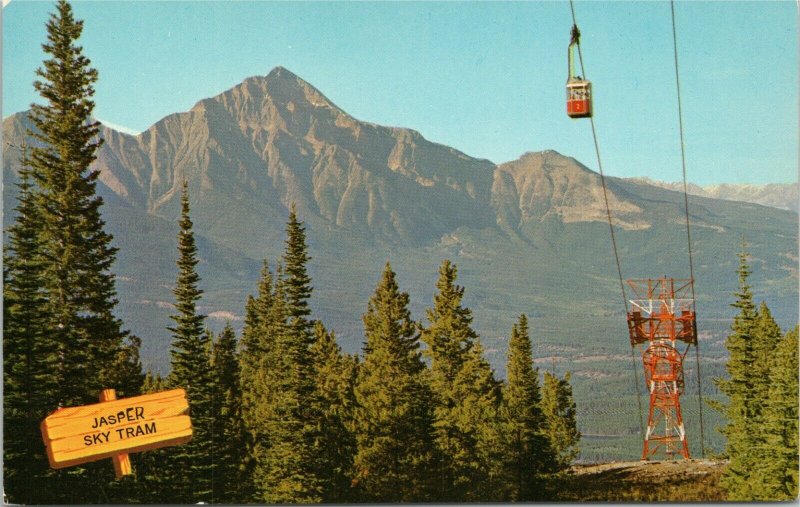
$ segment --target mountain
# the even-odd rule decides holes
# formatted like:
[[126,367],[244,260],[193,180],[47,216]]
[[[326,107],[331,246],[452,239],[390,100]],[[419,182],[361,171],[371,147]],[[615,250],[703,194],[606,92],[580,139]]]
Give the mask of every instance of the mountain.
[[362,230],[387,239],[422,244],[462,225],[490,226],[494,219],[486,203],[491,190],[493,163],[473,159],[456,150],[427,141],[416,131],[359,122],[344,112],[315,88],[280,66],[264,77],[253,77],[215,97],[199,101],[190,111],[167,116],[137,137],[114,132],[106,136],[109,149],[103,150],[98,161],[106,184],[131,204],[156,215],[174,215],[181,181],[186,178],[197,187],[197,200],[222,199],[231,202],[259,203],[256,209],[238,210],[257,217],[273,217],[293,201],[303,215],[313,215],[334,226]]
[[[702,186],[691,183],[687,185],[688,194],[692,195],[752,203],[798,212],[800,208],[800,184],[796,183],[778,184],[774,183],[761,185],[745,184],[721,184]],[[666,182],[645,178],[632,178],[648,184],[683,192],[683,182]]]
[[[120,250],[116,266],[120,318],[141,339],[144,366],[163,372],[168,368],[170,293],[177,273],[175,240],[181,181],[187,179],[200,257],[201,288],[205,291],[200,307],[216,330],[228,320],[240,328],[247,295],[253,293],[263,258],[274,267],[283,252],[284,225],[292,202],[307,225],[313,293],[311,304],[314,315],[335,331],[345,351],[359,352],[363,336],[361,317],[386,261],[391,261],[402,289],[410,293],[412,314],[424,324],[425,308],[431,304],[439,264],[445,257],[457,264],[465,295],[492,366],[503,376],[508,335],[519,313],[528,313],[538,366],[572,372],[581,430],[586,435],[617,435],[616,441],[584,439],[582,460],[635,458],[637,443],[631,359],[624,310],[599,176],[576,160],[553,151],[525,153],[517,160],[498,165],[428,140],[414,130],[375,125],[351,117],[313,86],[280,66],[265,76],[252,77],[219,95],[199,101],[191,110],[167,116],[136,137],[105,128],[95,167],[99,170],[104,219]],[[696,196],[690,207],[704,379],[724,374],[723,343],[730,321],[738,252],[744,235],[753,259],[752,283],[757,299],[765,299],[783,327],[798,322],[798,214],[753,204]],[[624,278],[689,277],[683,194],[642,181],[605,178]],[[3,159],[5,226],[13,222],[19,147],[28,142],[26,114],[16,114],[3,120],[4,142],[11,143]],[[696,439],[696,402],[688,399],[684,411],[691,439]],[[687,389],[692,390],[693,364],[686,364]],[[712,382],[704,381],[704,392],[714,395]]]

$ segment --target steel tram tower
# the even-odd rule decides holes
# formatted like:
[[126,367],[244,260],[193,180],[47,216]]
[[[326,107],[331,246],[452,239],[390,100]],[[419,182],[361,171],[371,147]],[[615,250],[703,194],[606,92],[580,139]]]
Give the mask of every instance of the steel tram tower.
[[[680,404],[680,396],[684,391],[683,360],[690,345],[697,345],[697,336],[695,314],[693,308],[692,279],[663,278],[656,279],[626,280],[637,298],[630,300],[632,306],[627,318],[630,339],[632,347],[642,344],[647,344],[642,356],[646,386],[650,395],[648,422],[643,445],[642,460],[649,460],[662,452],[667,459],[674,459],[677,455],[689,460],[689,452]],[[677,341],[684,342],[686,346],[682,354],[677,348]]]

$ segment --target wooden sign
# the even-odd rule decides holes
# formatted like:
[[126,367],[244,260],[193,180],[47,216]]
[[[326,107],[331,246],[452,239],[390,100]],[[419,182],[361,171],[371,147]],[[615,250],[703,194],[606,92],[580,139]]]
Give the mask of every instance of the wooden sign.
[[186,414],[189,407],[184,389],[175,389],[156,393],[117,400],[113,390],[106,390],[100,395],[101,403],[76,407],[58,409],[47,417],[41,424],[41,431],[51,467],[57,469],[107,458],[113,458],[117,477],[131,472],[127,453],[140,452],[184,443],[191,440],[192,430],[190,417]]

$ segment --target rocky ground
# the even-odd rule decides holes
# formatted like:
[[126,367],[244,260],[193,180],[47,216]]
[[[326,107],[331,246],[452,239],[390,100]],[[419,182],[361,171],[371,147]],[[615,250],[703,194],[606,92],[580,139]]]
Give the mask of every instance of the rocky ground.
[[657,501],[678,502],[689,502],[724,501],[725,495],[719,484],[720,476],[725,466],[725,461],[693,460],[617,462],[589,465],[574,465],[564,477],[558,487],[560,500],[573,502],[584,501],[622,501],[645,502]]

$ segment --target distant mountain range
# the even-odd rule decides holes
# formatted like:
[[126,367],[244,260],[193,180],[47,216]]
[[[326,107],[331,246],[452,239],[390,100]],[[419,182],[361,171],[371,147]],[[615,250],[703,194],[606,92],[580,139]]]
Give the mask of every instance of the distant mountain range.
[[[691,183],[687,185],[687,190],[690,195],[694,195],[713,198],[753,203],[797,212],[800,207],[800,196],[799,185],[795,183],[781,184],[774,183],[761,185],[745,184],[721,184],[702,186]],[[649,184],[672,190],[683,191],[683,182],[664,182],[644,177],[634,179]]]
[[[550,151],[523,154],[519,159],[498,165],[426,139],[414,130],[380,126],[355,119],[298,76],[279,66],[267,75],[252,77],[215,97],[203,99],[188,111],[169,115],[135,137],[105,127],[95,167],[101,170],[98,191],[105,200],[103,215],[120,251],[116,265],[120,318],[141,339],[144,366],[164,372],[169,366],[171,291],[176,275],[176,236],[181,181],[189,182],[192,215],[199,246],[203,311],[214,329],[228,320],[240,327],[246,296],[253,293],[263,258],[273,265],[283,252],[284,225],[292,202],[308,228],[314,316],[335,330],[346,351],[359,352],[363,334],[361,318],[385,262],[391,261],[402,289],[411,293],[413,314],[421,321],[433,295],[438,266],[445,257],[459,265],[459,277],[492,365],[503,375],[507,337],[516,318],[522,311],[529,316],[539,366],[572,371],[580,409],[591,433],[608,433],[607,416],[596,417],[631,387],[631,365],[623,305],[611,244],[599,175],[572,158]],[[697,195],[690,202],[700,330],[703,334],[704,375],[720,374],[723,335],[729,325],[738,251],[744,236],[753,259],[752,285],[758,299],[765,299],[783,326],[798,322],[798,215],[794,211]],[[624,278],[688,276],[683,194],[650,181],[606,178]],[[25,113],[4,118],[3,188],[5,227],[13,221],[19,153],[29,126]]]

